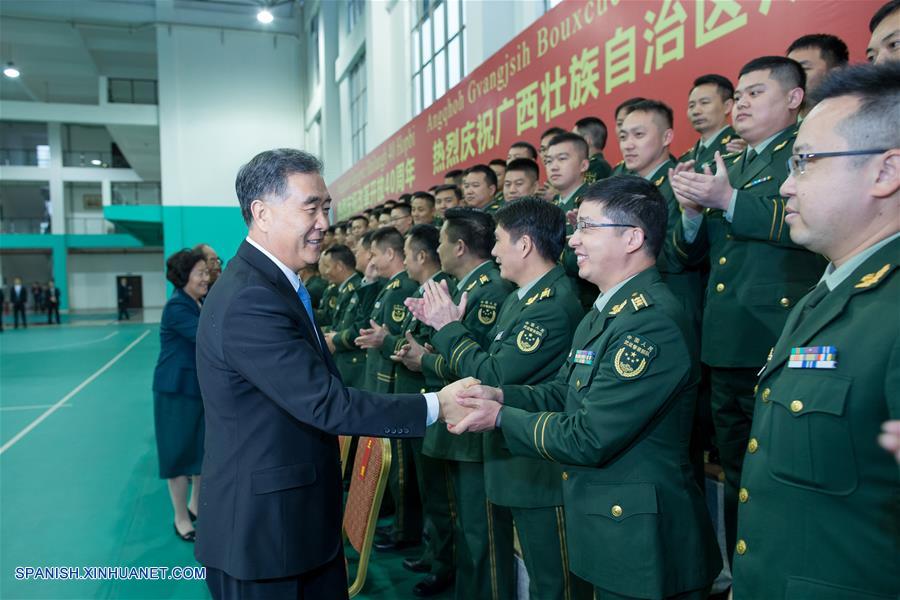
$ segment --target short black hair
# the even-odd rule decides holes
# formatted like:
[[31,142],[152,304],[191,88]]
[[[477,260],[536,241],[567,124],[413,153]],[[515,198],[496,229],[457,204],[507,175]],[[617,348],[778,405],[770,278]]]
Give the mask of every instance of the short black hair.
[[426,252],[427,257],[430,262],[440,265],[440,258],[437,250],[439,243],[439,230],[434,226],[430,224],[420,224],[412,226],[407,235],[412,249],[416,253],[422,251]]
[[507,161],[503,159],[497,158],[489,161],[489,165],[496,165],[501,166],[505,168],[507,163]]
[[528,142],[524,141],[517,141],[510,145],[510,149],[515,148],[522,148],[526,149],[534,160],[537,160],[538,155],[538,151],[533,145]]
[[412,194],[412,200],[420,198],[425,200],[433,207],[435,203],[435,200],[433,195],[427,192],[421,191],[417,191]]
[[648,99],[637,103],[631,106],[631,110],[629,115],[635,112],[645,112],[654,114],[662,118],[667,129],[672,129],[674,120],[673,110],[668,105],[661,101]]
[[585,138],[589,145],[595,148],[604,149],[606,145],[608,137],[608,128],[602,119],[592,116],[588,116],[576,121],[575,126]]
[[692,86],[691,91],[702,85],[715,85],[720,96],[723,102],[733,98],[734,94],[734,86],[730,80],[726,77],[718,74],[706,74],[695,79]]
[[626,175],[620,175],[601,180],[588,186],[582,196],[582,202],[597,202],[603,205],[604,214],[614,222],[635,225],[643,230],[648,254],[656,258],[659,254],[666,237],[668,210],[666,201],[654,184],[641,177]]
[[370,248],[373,238],[378,229],[374,229],[366,232],[358,241],[358,245],[361,245],[363,248],[368,249]]
[[627,108],[630,109],[630,107],[639,102],[646,100],[646,98],[642,97],[634,97],[626,100],[621,103],[616,107],[614,112],[614,116],[618,116],[618,113],[622,110]]
[[800,64],[795,60],[782,56],[763,56],[754,59],[745,64],[740,71],[739,76],[740,77],[753,72],[764,70],[769,70],[771,74],[772,78],[776,79],[785,89],[790,90],[798,87],[805,90],[806,84],[806,77],[805,72]]
[[456,196],[457,200],[461,200],[463,196],[462,190],[457,186],[453,184],[443,184],[435,187],[434,192],[435,196],[439,193],[450,190],[452,190]]
[[166,279],[177,288],[182,288],[188,283],[191,271],[198,262],[205,261],[205,256],[201,251],[188,248],[184,248],[169,256],[166,262]]
[[281,199],[286,195],[288,177],[294,173],[309,174],[318,174],[322,172],[323,166],[321,161],[313,155],[303,151],[289,148],[282,148],[260,152],[239,169],[235,183],[235,188],[244,221],[249,226],[252,222],[251,204],[256,200],[271,197]]
[[347,223],[345,222],[340,222],[335,225],[335,232],[341,231],[342,232],[346,233]]
[[576,147],[577,151],[583,159],[588,159],[590,155],[587,141],[580,135],[570,132],[564,132],[555,136],[549,141],[547,146],[548,148],[555,145],[565,143],[571,143]]
[[394,227],[390,226],[377,229],[371,238],[371,246],[383,249],[394,249],[396,253],[403,257],[404,253],[404,246],[405,240],[403,235]]
[[498,184],[498,180],[496,174],[489,166],[482,164],[477,164],[468,168],[464,172],[465,175],[476,173],[480,173],[484,174],[488,185],[492,185],[496,188]]
[[448,240],[454,242],[461,240],[465,243],[470,253],[477,258],[486,260],[490,259],[494,243],[494,231],[495,223],[493,218],[490,214],[479,209],[467,207],[456,207],[445,210],[444,223]]
[[397,204],[397,200],[393,199],[386,199],[383,204],[383,208],[388,209],[392,208]]
[[348,224],[352,224],[353,221],[360,220],[366,221],[366,223],[368,223],[368,219],[365,215],[361,214],[358,214],[353,216],[348,219]]
[[792,51],[813,48],[818,49],[823,59],[829,67],[829,69],[845,65],[849,62],[849,51],[845,42],[838,37],[830,34],[814,34],[804,35],[793,42],[787,49],[786,54],[790,54]]
[[460,169],[455,169],[449,171],[445,173],[444,177],[447,178],[457,178],[463,175],[464,171]]
[[850,96],[857,98],[861,102],[855,113],[843,119],[836,127],[837,132],[846,139],[853,149],[897,148],[900,137],[900,121],[896,118],[897,108],[900,103],[900,61],[890,61],[880,65],[862,63],[831,71],[825,77],[813,94],[814,102],[821,102],[835,97]]
[[541,135],[539,139],[542,140],[549,136],[556,136],[562,133],[568,133],[560,127],[554,126],[544,131]]
[[565,246],[566,228],[566,218],[564,213],[559,207],[536,196],[525,196],[500,208],[495,215],[497,225],[507,231],[513,240],[517,240],[523,235],[528,235],[534,244],[540,256],[551,262],[557,261]]
[[507,173],[514,171],[521,171],[530,174],[536,182],[540,176],[538,164],[534,160],[527,158],[519,158],[511,161],[507,164]]
[[875,29],[880,25],[883,20],[896,11],[900,10],[900,0],[889,0],[875,13],[870,21],[869,26],[870,33],[874,33]]
[[332,259],[342,263],[351,271],[355,270],[356,265],[356,261],[353,253],[348,246],[339,244],[332,246],[324,251],[323,253]]
[[401,202],[394,205],[390,210],[392,211],[398,209],[400,209],[406,213],[406,215],[411,215],[411,205],[405,202]]

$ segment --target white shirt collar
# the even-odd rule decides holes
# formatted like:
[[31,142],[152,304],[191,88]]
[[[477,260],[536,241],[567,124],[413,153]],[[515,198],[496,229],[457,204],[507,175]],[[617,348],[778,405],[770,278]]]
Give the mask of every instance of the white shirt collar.
[[285,275],[296,293],[299,288],[300,284],[300,279],[298,275],[280,261],[268,251],[248,236],[244,239],[272,261]]

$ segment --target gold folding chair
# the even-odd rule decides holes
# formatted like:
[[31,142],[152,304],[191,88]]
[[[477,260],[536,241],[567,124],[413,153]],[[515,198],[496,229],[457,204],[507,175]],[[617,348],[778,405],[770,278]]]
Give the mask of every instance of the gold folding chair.
[[345,538],[359,554],[359,562],[354,581],[350,584],[348,592],[351,599],[363,590],[381,503],[387,483],[391,462],[391,448],[389,439],[368,437],[360,437],[356,453],[343,519],[343,533]]
[[341,464],[341,471],[342,477],[346,472],[346,468],[350,450],[352,443],[352,436],[339,435],[340,460]]

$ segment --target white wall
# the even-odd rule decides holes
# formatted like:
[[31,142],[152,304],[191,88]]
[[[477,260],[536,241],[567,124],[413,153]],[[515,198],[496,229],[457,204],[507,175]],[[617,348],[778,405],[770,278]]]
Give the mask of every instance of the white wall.
[[202,29],[193,27],[160,25],[157,29],[159,84],[159,112],[162,180],[162,200],[164,205],[235,206],[234,179],[239,167],[260,151],[280,147],[299,147],[303,142],[303,108],[300,91],[306,76],[301,76],[299,39],[291,36],[266,33]]
[[70,309],[77,310],[100,309],[115,309],[117,305],[116,288],[116,275],[142,275],[143,299],[143,307],[162,307],[166,300],[166,290],[164,272],[164,259],[162,253],[92,253],[90,254],[69,254],[68,259],[68,268],[69,278],[68,285]]

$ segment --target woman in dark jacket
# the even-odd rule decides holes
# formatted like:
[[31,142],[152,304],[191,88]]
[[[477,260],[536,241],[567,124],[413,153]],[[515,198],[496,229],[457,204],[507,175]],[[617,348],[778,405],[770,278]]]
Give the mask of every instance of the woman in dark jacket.
[[[196,370],[195,345],[202,298],[207,294],[209,283],[209,272],[202,252],[185,249],[170,256],[167,261],[167,278],[176,288],[163,310],[160,328],[160,352],[153,380],[155,429],[161,478],[167,479],[170,495],[174,510],[174,526],[176,535],[184,541],[194,542],[195,533],[192,522],[197,516],[201,466],[204,443],[204,412]],[[192,485],[190,500],[186,499],[190,476]]]

